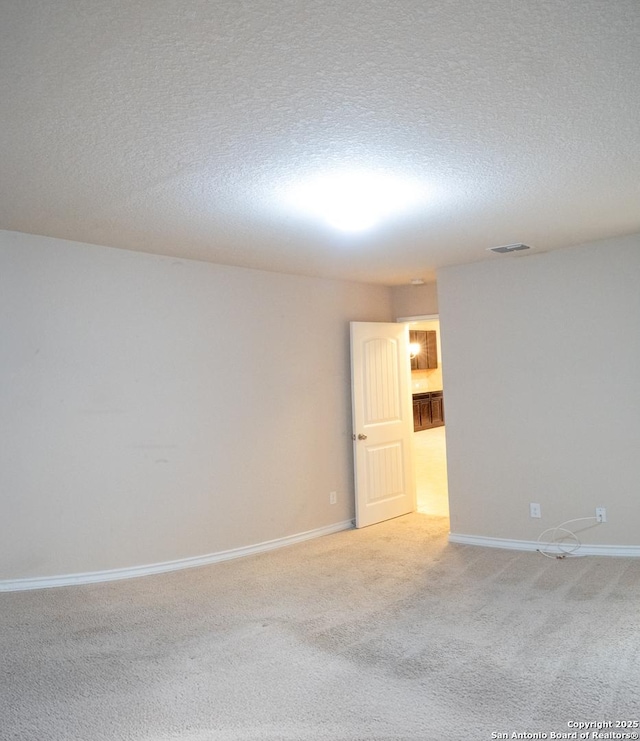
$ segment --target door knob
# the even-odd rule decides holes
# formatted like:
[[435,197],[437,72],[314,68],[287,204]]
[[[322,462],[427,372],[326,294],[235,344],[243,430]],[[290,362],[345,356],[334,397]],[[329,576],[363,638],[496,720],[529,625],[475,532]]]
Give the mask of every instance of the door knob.
[[365,440],[367,439],[367,435],[365,434],[358,434],[358,440]]

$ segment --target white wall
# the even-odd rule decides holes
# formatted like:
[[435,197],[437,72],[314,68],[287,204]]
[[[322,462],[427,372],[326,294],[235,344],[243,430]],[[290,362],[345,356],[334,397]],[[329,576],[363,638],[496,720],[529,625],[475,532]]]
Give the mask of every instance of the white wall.
[[[310,530],[353,517],[348,330],[349,320],[392,321],[390,289],[212,265],[0,231],[0,579],[47,576],[142,565],[221,551]],[[336,489],[340,503],[330,507],[327,494]]]
[[438,312],[438,300],[436,283],[432,282],[416,286],[412,285],[407,285],[395,286],[391,289],[394,317],[397,318],[437,314]]
[[[447,449],[452,533],[534,541],[543,529],[570,518],[593,515],[596,505],[607,507],[609,524],[583,531],[579,538],[586,544],[638,545],[640,538],[640,234],[553,252],[497,258],[492,261],[440,270],[438,280],[443,353],[446,370]],[[542,520],[529,519],[529,501],[542,504]]]

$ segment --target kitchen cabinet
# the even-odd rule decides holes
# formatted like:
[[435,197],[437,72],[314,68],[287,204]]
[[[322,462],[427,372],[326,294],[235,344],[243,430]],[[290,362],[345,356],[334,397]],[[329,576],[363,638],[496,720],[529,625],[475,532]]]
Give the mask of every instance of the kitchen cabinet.
[[444,425],[444,416],[443,393],[444,392],[440,391],[431,393],[431,426],[435,427]]
[[416,343],[420,345],[420,350],[415,357],[411,358],[411,370],[426,370],[438,368],[437,345],[437,338],[435,330],[424,331],[418,330],[409,330],[409,343]]
[[414,431],[418,431],[444,425],[444,416],[443,391],[436,391],[434,392],[426,392],[413,395],[413,407]]

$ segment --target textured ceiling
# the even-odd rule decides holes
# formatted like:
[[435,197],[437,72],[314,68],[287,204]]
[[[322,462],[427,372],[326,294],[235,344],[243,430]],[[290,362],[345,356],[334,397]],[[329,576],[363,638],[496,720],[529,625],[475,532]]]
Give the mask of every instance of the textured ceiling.
[[[487,247],[521,241],[543,251],[603,237],[640,231],[640,4],[637,0],[217,0],[3,0],[0,9],[0,228],[157,253],[292,273],[392,284],[432,278],[437,266],[487,259],[519,259],[485,253]],[[291,186],[324,173],[354,169],[409,177],[423,184],[430,194],[421,207],[366,233],[345,235],[287,207],[283,195]]]

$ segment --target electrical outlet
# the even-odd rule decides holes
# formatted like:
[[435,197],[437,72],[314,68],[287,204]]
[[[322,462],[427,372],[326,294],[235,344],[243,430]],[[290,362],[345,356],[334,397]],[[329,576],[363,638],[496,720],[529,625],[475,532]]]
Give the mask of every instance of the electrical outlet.
[[337,504],[337,493],[336,491],[332,491],[329,495],[329,502],[332,506],[333,505]]
[[596,507],[595,511],[596,515],[596,519],[598,523],[607,523],[606,508],[604,507]]
[[530,517],[533,518],[541,518],[541,507],[539,503],[530,503]]

